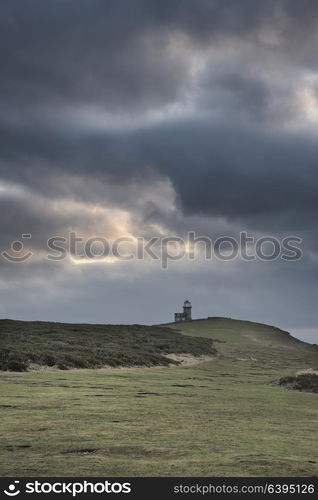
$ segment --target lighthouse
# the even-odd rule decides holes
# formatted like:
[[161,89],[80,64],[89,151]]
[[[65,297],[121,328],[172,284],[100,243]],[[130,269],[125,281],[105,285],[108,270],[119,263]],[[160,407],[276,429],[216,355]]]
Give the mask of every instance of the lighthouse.
[[183,303],[183,308],[184,320],[187,321],[191,321],[192,319],[192,306],[190,301],[189,300],[185,300],[184,305]]
[[191,321],[192,319],[192,306],[190,301],[189,300],[185,300],[183,306],[183,313],[175,313],[175,322]]

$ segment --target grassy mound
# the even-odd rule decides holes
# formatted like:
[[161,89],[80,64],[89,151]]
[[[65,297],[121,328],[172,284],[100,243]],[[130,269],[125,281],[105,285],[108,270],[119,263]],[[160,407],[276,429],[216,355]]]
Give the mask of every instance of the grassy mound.
[[185,335],[194,336],[198,336],[205,338],[216,339],[220,341],[217,346],[218,354],[228,357],[233,358],[238,361],[246,361],[250,360],[259,366],[277,368],[280,372],[279,376],[288,375],[293,372],[294,368],[299,371],[309,366],[317,366],[318,360],[318,346],[303,342],[289,334],[288,332],[272,326],[264,324],[226,318],[211,318],[207,320],[196,320],[188,323],[170,324],[170,328],[176,328]]
[[305,373],[294,376],[289,376],[281,377],[278,381],[279,386],[284,386],[291,389],[308,392],[318,393],[318,375],[314,373]]
[[139,366],[167,365],[171,363],[178,364],[178,362],[169,360],[166,355],[172,353],[185,353],[197,356],[204,354],[216,354],[212,340],[185,336],[179,332],[167,327],[163,327],[132,325],[107,325],[71,324],[40,322],[29,322],[6,320],[0,320],[0,342],[1,346],[0,361],[0,370],[21,371],[26,371],[31,364],[50,367],[55,366],[60,369],[79,368],[98,368],[106,365],[114,367],[119,366]]

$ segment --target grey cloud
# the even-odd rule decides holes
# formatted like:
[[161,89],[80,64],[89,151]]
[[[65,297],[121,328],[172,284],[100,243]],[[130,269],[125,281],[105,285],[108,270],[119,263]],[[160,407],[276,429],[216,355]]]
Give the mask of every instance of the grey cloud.
[[[318,3],[314,0],[185,0],[181,2],[168,0],[79,0],[75,1],[3,0],[0,11],[0,179],[24,187],[28,195],[7,197],[1,190],[1,246],[23,232],[32,232],[34,249],[39,249],[47,235],[53,232],[63,233],[73,226],[80,231],[93,230],[92,216],[85,209],[90,203],[100,207],[109,206],[130,212],[132,229],[150,235],[157,224],[178,234],[191,230],[235,235],[239,229],[281,235],[291,231],[303,236],[306,257],[295,267],[281,265],[209,269],[177,269],[169,274],[156,273],[149,276],[146,268],[115,267],[112,272],[53,265],[37,261],[23,268],[2,263],[2,284],[7,290],[2,304],[3,312],[13,317],[89,321],[117,321],[123,312],[119,302],[126,303],[126,316],[119,321],[162,321],[174,300],[178,302],[185,289],[191,291],[199,315],[230,315],[274,323],[287,328],[315,328],[317,261],[308,255],[317,255],[316,218],[318,207],[317,184],[317,143],[313,130],[287,127],[300,116],[295,97],[307,77],[317,72]],[[60,200],[83,204],[83,211],[53,210],[52,205]],[[94,124],[95,110],[107,114],[108,126]],[[162,306],[150,303],[148,289],[154,286]],[[190,111],[174,116],[173,105],[186,107],[190,103]],[[161,120],[146,120],[153,110],[162,112]],[[165,116],[166,105],[172,105],[172,115]],[[129,121],[129,127],[121,126],[121,116]],[[104,317],[105,295],[110,306]],[[313,94],[318,90],[314,80],[310,83]],[[146,309],[145,315],[140,319],[136,312]],[[31,291],[27,299],[22,289],[26,287]],[[111,221],[104,220],[105,229],[111,228]],[[86,120],[86,114],[91,110],[93,119]],[[49,293],[47,286],[49,278],[53,283]]]
[[[239,2],[235,0],[186,0],[182,2],[133,0],[129,2],[119,0],[104,2],[99,0],[44,3],[38,0],[13,0],[2,2],[0,17],[0,62],[2,70],[1,87],[4,109],[10,102],[16,111],[47,113],[52,107],[65,105],[94,103],[109,110],[133,110],[141,106],[151,107],[174,101],[184,89],[187,77],[187,59],[182,53],[174,54],[169,45],[170,36],[181,33],[196,43],[207,46],[216,40],[232,36],[241,37],[249,43],[255,44],[255,50],[262,46],[258,34],[265,26],[278,31],[281,38],[276,51],[288,54],[288,45],[301,37],[314,38],[315,14],[318,10],[315,0],[304,0],[301,4],[288,0],[273,0],[265,1],[246,0]],[[300,58],[308,56],[308,49],[306,54],[299,54]]]
[[[312,138],[293,133],[273,131],[233,123],[198,120],[185,123],[174,123],[135,132],[108,136],[81,137],[74,141],[44,136],[42,144],[38,135],[35,144],[28,140],[24,146],[16,139],[17,151],[11,150],[12,156],[29,156],[28,164],[32,173],[32,157],[35,164],[35,179],[24,166],[26,162],[6,173],[6,162],[2,168],[3,175],[11,178],[22,176],[24,182],[33,184],[39,182],[39,190],[52,190],[54,196],[66,187],[62,184],[60,188],[55,182],[50,189],[50,180],[64,171],[89,178],[92,174],[103,183],[126,184],[130,179],[145,176],[150,180],[163,176],[171,179],[182,208],[186,214],[202,214],[248,220],[256,225],[263,217],[280,216],[285,226],[295,227],[297,220],[296,212],[307,219],[313,219],[318,208],[316,161],[318,151],[316,143]],[[98,199],[98,190],[91,189],[87,194],[83,189],[81,196],[92,196]],[[40,152],[44,165],[41,169]]]

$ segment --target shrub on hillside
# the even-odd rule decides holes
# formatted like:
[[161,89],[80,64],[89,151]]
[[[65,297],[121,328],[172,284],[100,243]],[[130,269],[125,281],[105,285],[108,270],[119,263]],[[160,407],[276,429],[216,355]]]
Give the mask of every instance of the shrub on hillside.
[[308,392],[318,393],[318,375],[314,373],[305,373],[294,376],[289,376],[281,377],[278,381],[279,386],[284,386],[291,389]]
[[27,364],[21,361],[9,360],[7,363],[5,370],[10,371],[22,372],[27,371]]

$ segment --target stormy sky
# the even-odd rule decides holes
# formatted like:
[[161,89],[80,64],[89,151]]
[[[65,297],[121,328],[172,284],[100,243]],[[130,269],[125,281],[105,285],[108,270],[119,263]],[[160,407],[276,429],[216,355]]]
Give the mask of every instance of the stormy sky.
[[[318,344],[317,292],[318,286],[317,220],[318,206],[318,2],[314,0],[61,0],[2,0],[0,8],[0,189],[1,219],[0,250],[10,256],[20,257],[31,251],[33,256],[19,263],[0,255],[0,316],[16,319],[111,323],[157,323],[170,321],[186,297],[192,300],[194,317],[226,316],[268,323],[287,329],[300,338]],[[243,260],[240,250],[236,259],[205,259],[201,244],[193,260],[187,254],[163,270],[161,259],[90,258],[68,246],[70,232],[83,240],[130,238],[133,245],[138,238],[185,238],[189,231],[214,240],[222,236],[238,239],[241,231],[255,238],[301,238],[302,257],[298,260],[268,259]],[[62,260],[48,259],[47,239],[54,237],[64,238],[66,252]],[[13,244],[21,240],[23,248]],[[124,242],[120,248],[128,252]]]

